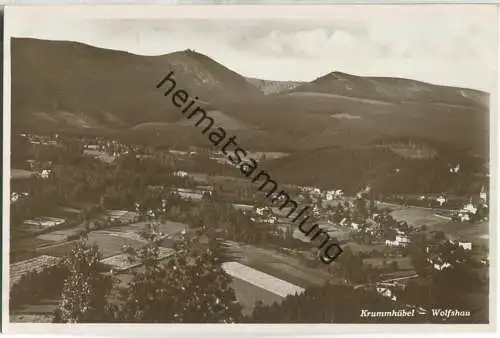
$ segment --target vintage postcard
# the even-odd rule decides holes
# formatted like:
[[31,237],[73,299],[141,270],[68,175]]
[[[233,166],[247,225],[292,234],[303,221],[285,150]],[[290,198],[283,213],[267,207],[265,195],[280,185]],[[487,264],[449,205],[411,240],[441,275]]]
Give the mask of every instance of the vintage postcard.
[[4,111],[3,318],[6,332],[142,332],[155,329],[206,332],[236,331],[313,333],[426,330],[491,331],[496,313],[496,225],[494,180],[496,165],[498,19],[495,5],[431,5],[185,6],[6,6],[4,14]]

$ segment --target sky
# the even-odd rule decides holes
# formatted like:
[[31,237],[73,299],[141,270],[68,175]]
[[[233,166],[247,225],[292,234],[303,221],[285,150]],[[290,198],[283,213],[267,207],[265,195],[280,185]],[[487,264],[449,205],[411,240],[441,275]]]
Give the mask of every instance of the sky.
[[149,18],[128,16],[125,20],[116,15],[112,18],[86,16],[82,17],[76,14],[55,16],[34,15],[17,18],[10,30],[11,36],[76,41],[100,47],[122,50],[141,55],[159,55],[189,48],[206,55],[244,76],[275,80],[309,81],[333,71],[338,71],[357,75],[403,77],[439,84],[471,88],[492,92],[496,89],[498,28],[496,9],[491,6],[448,5],[440,6],[331,6],[331,14],[315,17],[303,15],[272,17],[268,15],[251,15],[247,18],[241,12],[234,16],[192,15],[186,18],[159,15]]

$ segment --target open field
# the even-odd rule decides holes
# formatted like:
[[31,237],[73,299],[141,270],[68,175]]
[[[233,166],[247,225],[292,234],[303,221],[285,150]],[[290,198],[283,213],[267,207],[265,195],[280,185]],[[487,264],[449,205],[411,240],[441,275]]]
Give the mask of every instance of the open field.
[[253,205],[242,204],[238,204],[232,203],[233,207],[237,210],[248,211],[252,211],[254,207]]
[[122,252],[121,251],[123,246],[128,245],[135,249],[137,249],[143,246],[145,242],[132,239],[116,236],[110,235],[108,231],[94,231],[88,234],[88,242],[92,244],[96,244],[100,249],[102,253],[104,258],[112,256]]
[[236,262],[227,262],[223,264],[223,269],[231,276],[236,297],[243,307],[243,313],[250,314],[257,300],[269,306],[275,302],[279,303],[288,295],[301,294],[305,289],[271,275],[258,270]]
[[237,261],[248,266],[301,287],[305,287],[313,285],[321,285],[329,281],[333,283],[338,282],[337,278],[326,272],[319,269],[306,267],[303,262],[299,258],[289,255],[282,254],[269,249],[259,248],[254,246],[237,243],[230,241],[226,241],[230,254]]
[[478,245],[489,245],[489,222],[485,221],[477,224],[473,224],[466,222],[453,222],[436,214],[436,209],[412,206],[406,207],[400,205],[377,202],[378,206],[389,206],[394,210],[390,213],[396,220],[400,220],[408,222],[408,225],[416,227],[427,226],[427,233],[435,231],[443,231],[450,239],[470,241]]
[[68,207],[60,207],[59,209],[63,212],[65,212],[71,214],[80,214],[82,210],[71,207],[67,206]]
[[[349,241],[350,237],[351,229],[343,228],[333,224],[323,223],[319,223],[319,227],[323,229],[328,232],[328,234],[331,238],[335,238],[339,241]],[[310,238],[303,233],[296,225],[292,224],[293,233],[292,236],[296,239],[300,240],[304,242],[310,242]],[[306,229],[312,228],[313,223],[304,225]]]
[[36,251],[41,254],[56,256],[58,257],[65,256],[71,253],[72,250],[76,241],[68,241],[70,242],[65,242],[58,244],[37,248]]
[[40,239],[36,237],[29,237],[19,240],[11,241],[10,254],[10,262],[11,264],[19,261],[24,260],[38,256],[42,253],[37,252],[37,248],[44,246],[53,244],[53,242]]
[[369,252],[373,250],[384,251],[387,247],[383,244],[370,244],[360,243],[352,241],[351,241],[347,243],[342,247],[349,247],[349,248],[353,253],[357,253],[365,251],[365,252]]
[[[159,229],[162,233],[170,236],[175,235],[179,233],[183,230],[189,228],[186,224],[178,222],[172,221],[168,221],[162,222],[157,222]],[[125,232],[136,232],[147,227],[150,222],[145,221],[143,222],[139,222],[117,228],[113,228],[114,231]]]
[[200,201],[203,197],[204,196],[200,193],[193,192],[189,192],[177,191],[176,193],[180,195],[180,197],[181,197],[185,199],[190,199],[194,201]]
[[102,216],[103,220],[104,218],[108,218],[112,220],[118,220],[125,223],[131,222],[136,221],[139,215],[138,213],[134,211],[122,210],[106,210]]
[[201,183],[207,183],[208,181],[208,175],[204,173],[188,173],[188,177],[192,179],[196,182]]
[[[341,283],[341,281],[330,274],[317,268],[309,268],[300,260],[296,257],[286,255],[270,250],[228,241],[226,241],[230,254],[241,263],[258,271],[294,285],[300,288],[322,285],[327,282],[334,283]],[[255,285],[238,277],[233,277],[233,285],[237,299],[239,300],[243,307],[243,312],[247,314],[251,313],[256,300],[260,300],[265,304],[269,305],[275,302],[281,302],[283,297]]]
[[267,160],[276,159],[288,156],[289,155],[288,153],[280,152],[248,152],[248,156],[253,158],[257,160],[258,161],[262,161]]
[[24,315],[31,316],[35,316],[41,318],[48,318],[52,319],[52,315],[57,308],[59,303],[59,299],[45,299],[33,304],[28,304],[24,305],[17,309],[16,308],[15,314],[19,316]]
[[[43,234],[33,238],[28,238],[17,241],[13,247],[16,248],[11,252],[16,253],[10,258],[14,261],[25,259],[41,254],[60,257],[70,253],[74,245],[74,241],[65,241],[68,236],[84,230],[84,226],[80,225],[70,229],[62,229]],[[128,244],[135,248],[141,247],[146,241],[139,236],[138,232],[148,226],[149,222],[139,222],[128,225],[102,230],[91,231],[88,235],[89,243],[97,244],[103,253],[104,257],[112,256],[121,253],[122,246]],[[182,230],[187,229],[187,225],[182,223],[170,221],[158,223],[161,232],[167,235],[172,236],[179,234]]]
[[471,224],[466,222],[462,223],[456,222],[445,222],[435,226],[429,230],[441,231],[445,232],[447,236],[454,240],[461,240],[470,241],[476,245],[482,245],[489,246],[489,221],[479,223],[475,224]]
[[259,262],[253,262],[251,265],[257,269],[260,268],[261,270],[278,278],[285,279],[303,287],[322,285],[325,283],[325,276],[317,274],[311,274],[310,270],[304,266],[300,267],[292,266],[282,262],[266,262],[260,265]]
[[70,229],[68,230],[64,230],[56,231],[44,234],[37,236],[39,238],[43,240],[55,242],[59,242],[63,241],[67,238],[69,234],[75,233],[74,229]]
[[99,151],[100,150],[86,149],[84,151],[85,156],[86,155],[91,156],[100,160],[106,163],[112,163],[116,158],[115,156],[109,155],[107,153]]

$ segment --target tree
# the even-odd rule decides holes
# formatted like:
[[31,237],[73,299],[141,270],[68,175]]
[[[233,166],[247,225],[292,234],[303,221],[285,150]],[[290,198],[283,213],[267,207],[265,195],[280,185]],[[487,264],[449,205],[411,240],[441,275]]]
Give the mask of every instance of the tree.
[[23,305],[36,302],[44,299],[56,297],[60,295],[62,290],[64,281],[68,274],[66,268],[60,264],[54,266],[45,268],[39,272],[31,271],[22,276],[17,282],[10,287],[9,306],[11,310]]
[[144,266],[144,271],[136,273],[129,285],[122,293],[123,306],[120,311],[120,316],[124,321],[131,322],[163,323],[176,322],[225,323],[236,322],[241,319],[241,307],[236,301],[230,278],[223,270],[221,265],[224,255],[223,249],[217,241],[210,236],[195,236],[191,238],[186,238],[177,246],[175,255],[165,265],[160,262],[160,249],[159,245],[161,234],[152,226],[150,235],[143,234],[148,238],[148,244],[135,254]]
[[54,322],[62,323],[105,322],[109,320],[113,315],[111,307],[108,303],[106,298],[111,290],[113,283],[112,279],[102,273],[103,271],[100,261],[102,257],[96,245],[88,245],[83,239],[77,242],[71,253],[64,261],[64,266],[68,269],[69,275],[64,282],[60,304],[54,315]]
[[345,280],[348,285],[354,285],[360,283],[366,283],[368,278],[367,270],[367,266],[363,264],[363,260],[360,255],[355,254],[351,251],[349,247],[346,247],[343,252],[341,256],[337,259],[334,269],[337,270],[339,275]]
[[370,191],[369,196],[369,213],[372,214],[376,212],[377,210],[376,204],[373,191]]

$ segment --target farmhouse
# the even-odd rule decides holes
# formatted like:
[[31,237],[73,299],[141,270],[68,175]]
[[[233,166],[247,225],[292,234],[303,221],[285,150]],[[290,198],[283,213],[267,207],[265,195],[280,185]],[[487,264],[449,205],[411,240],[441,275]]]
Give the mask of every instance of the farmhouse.
[[16,192],[12,192],[11,195],[11,203],[15,203],[19,200],[23,198],[28,197],[29,194],[26,192],[22,192],[18,193]]
[[468,241],[456,241],[450,240],[451,243],[456,244],[460,247],[464,249],[465,250],[472,250],[472,243]]
[[43,170],[42,170],[40,174],[39,174],[41,178],[46,179],[50,177],[52,173],[52,171],[50,170],[45,169]]
[[99,150],[99,148],[100,148],[98,144],[87,144],[83,147],[86,149],[91,150]]
[[472,243],[470,242],[458,242],[458,245],[464,249],[465,250],[472,250]]
[[458,215],[459,219],[463,222],[468,221],[471,219],[471,216],[476,214],[477,212],[477,208],[472,202],[468,202],[462,209],[459,210]]
[[390,288],[386,286],[379,285],[376,287],[377,293],[379,293],[381,295],[390,299],[393,301],[396,301],[397,299],[397,298],[394,292]]
[[447,201],[445,197],[441,195],[442,196],[439,196],[436,200],[439,204],[441,206]]
[[407,235],[396,235],[395,240],[390,240],[386,239],[385,244],[386,246],[397,247],[405,247],[411,242]]
[[451,265],[451,264],[447,262],[442,262],[444,263],[434,263],[433,265],[434,269],[441,271],[445,269],[450,267]]

